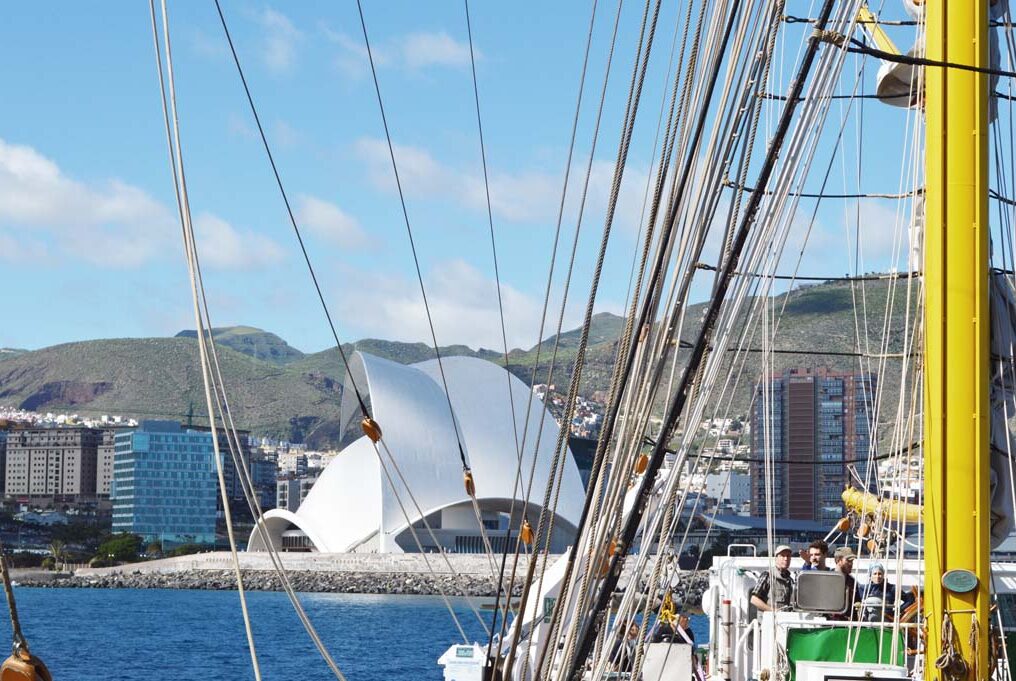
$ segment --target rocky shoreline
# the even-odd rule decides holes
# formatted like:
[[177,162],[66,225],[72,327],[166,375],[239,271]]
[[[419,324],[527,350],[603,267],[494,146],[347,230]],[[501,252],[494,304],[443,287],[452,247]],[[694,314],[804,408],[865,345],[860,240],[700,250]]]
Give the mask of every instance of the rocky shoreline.
[[[443,593],[454,596],[493,597],[496,593],[494,579],[489,576],[465,574],[452,575],[446,574],[339,572],[292,570],[287,573],[293,588],[299,592],[322,593],[436,595]],[[63,588],[232,590],[236,588],[235,573],[231,570],[190,569],[168,573],[135,571],[96,575],[66,575],[54,574],[18,575],[17,580],[21,587]],[[698,606],[708,582],[705,572],[683,574],[674,589],[675,601],[686,606]],[[281,582],[272,570],[244,570],[244,587],[252,591],[282,591]],[[516,585],[514,596],[521,595],[521,585]]]

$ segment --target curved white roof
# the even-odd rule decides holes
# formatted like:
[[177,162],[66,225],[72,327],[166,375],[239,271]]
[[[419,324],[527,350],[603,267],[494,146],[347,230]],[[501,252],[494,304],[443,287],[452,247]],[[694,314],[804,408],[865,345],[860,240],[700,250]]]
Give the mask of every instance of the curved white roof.
[[[478,358],[452,357],[442,359],[449,392],[446,397],[436,359],[407,366],[357,351],[351,358],[351,372],[384,436],[378,450],[366,436],[360,436],[332,460],[295,514],[276,509],[266,513],[265,525],[275,545],[280,546],[281,532],[291,525],[302,529],[319,552],[344,552],[366,547],[381,551],[402,551],[393,539],[411,523],[442,509],[470,502],[464,489],[458,441],[473,473],[479,507],[504,511],[511,499],[523,497],[512,490],[519,461],[515,433],[521,441],[526,425],[526,406],[530,399],[530,388],[500,366]],[[539,432],[539,451],[530,503],[542,503],[553,451],[558,439],[558,426],[539,399],[532,398],[524,446],[523,481],[527,478]],[[566,458],[556,522],[573,529],[581,512],[584,492],[577,468],[570,454]],[[359,423],[349,400],[343,400],[343,423]],[[257,528],[252,534],[248,550],[264,550]],[[384,459],[385,467],[379,465],[379,454]],[[514,402],[515,428],[511,421]],[[449,413],[449,395],[454,417]]]

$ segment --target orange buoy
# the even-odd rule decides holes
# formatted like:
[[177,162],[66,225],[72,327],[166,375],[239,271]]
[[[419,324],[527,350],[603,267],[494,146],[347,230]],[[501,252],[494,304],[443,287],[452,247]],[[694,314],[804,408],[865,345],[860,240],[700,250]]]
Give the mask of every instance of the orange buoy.
[[639,455],[636,461],[634,469],[636,474],[640,475],[644,473],[647,469],[649,460],[648,456],[644,453]]
[[866,522],[862,522],[859,527],[858,534],[861,538],[865,538],[869,536],[871,530],[870,525]]
[[524,519],[519,533],[519,537],[522,542],[527,545],[532,545],[534,538],[534,533],[528,519]]
[[850,530],[852,525],[851,521],[849,517],[843,517],[838,521],[836,525],[836,529],[841,532],[846,532]]
[[475,497],[475,483],[471,471],[468,469],[464,469],[464,484],[466,493],[470,497]]
[[368,416],[363,418],[361,424],[362,432],[376,444],[382,437],[382,432],[380,427],[377,422]]
[[867,550],[868,548],[869,553],[874,554],[875,550],[877,547],[877,542],[873,539],[869,539],[866,544]]
[[21,649],[6,659],[0,666],[0,681],[52,681],[52,676],[43,662],[25,649]]

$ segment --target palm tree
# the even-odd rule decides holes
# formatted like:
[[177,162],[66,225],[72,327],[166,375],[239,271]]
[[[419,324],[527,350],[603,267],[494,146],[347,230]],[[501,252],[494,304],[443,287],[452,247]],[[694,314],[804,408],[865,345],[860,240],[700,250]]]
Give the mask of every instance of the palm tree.
[[49,550],[54,560],[56,570],[61,572],[63,562],[65,555],[65,542],[58,539],[53,539],[50,544]]

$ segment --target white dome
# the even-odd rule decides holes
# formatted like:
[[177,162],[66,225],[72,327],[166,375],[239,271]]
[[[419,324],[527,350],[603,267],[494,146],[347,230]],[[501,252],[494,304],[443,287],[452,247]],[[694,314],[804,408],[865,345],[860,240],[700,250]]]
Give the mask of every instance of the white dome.
[[[350,359],[350,372],[384,436],[378,450],[366,436],[359,436],[330,462],[295,513],[278,509],[266,512],[264,526],[276,547],[281,547],[282,532],[294,527],[301,530],[315,550],[323,552],[375,551],[386,552],[417,551],[407,527],[426,516],[445,547],[454,549],[455,533],[478,532],[476,518],[464,488],[458,441],[474,476],[477,500],[485,520],[509,511],[513,497],[518,499],[511,535],[516,537],[523,493],[513,491],[518,465],[517,433],[520,441],[525,434],[522,482],[527,481],[539,432],[539,452],[527,514],[535,530],[559,429],[540,399],[533,397],[526,426],[526,407],[532,393],[523,382],[496,364],[473,357],[449,357],[442,360],[454,417],[453,422],[436,359],[408,366],[357,351]],[[556,530],[552,550],[561,550],[572,540],[585,495],[578,470],[570,453],[566,457],[555,521]],[[345,390],[341,413],[346,432],[359,429],[360,411],[352,390]],[[258,527],[250,536],[249,551],[265,550]],[[417,531],[427,551],[434,543],[424,528]],[[490,536],[505,535],[503,523],[500,531],[489,528]],[[385,467],[379,466],[378,453],[384,459]],[[409,485],[408,492],[398,473]]]

